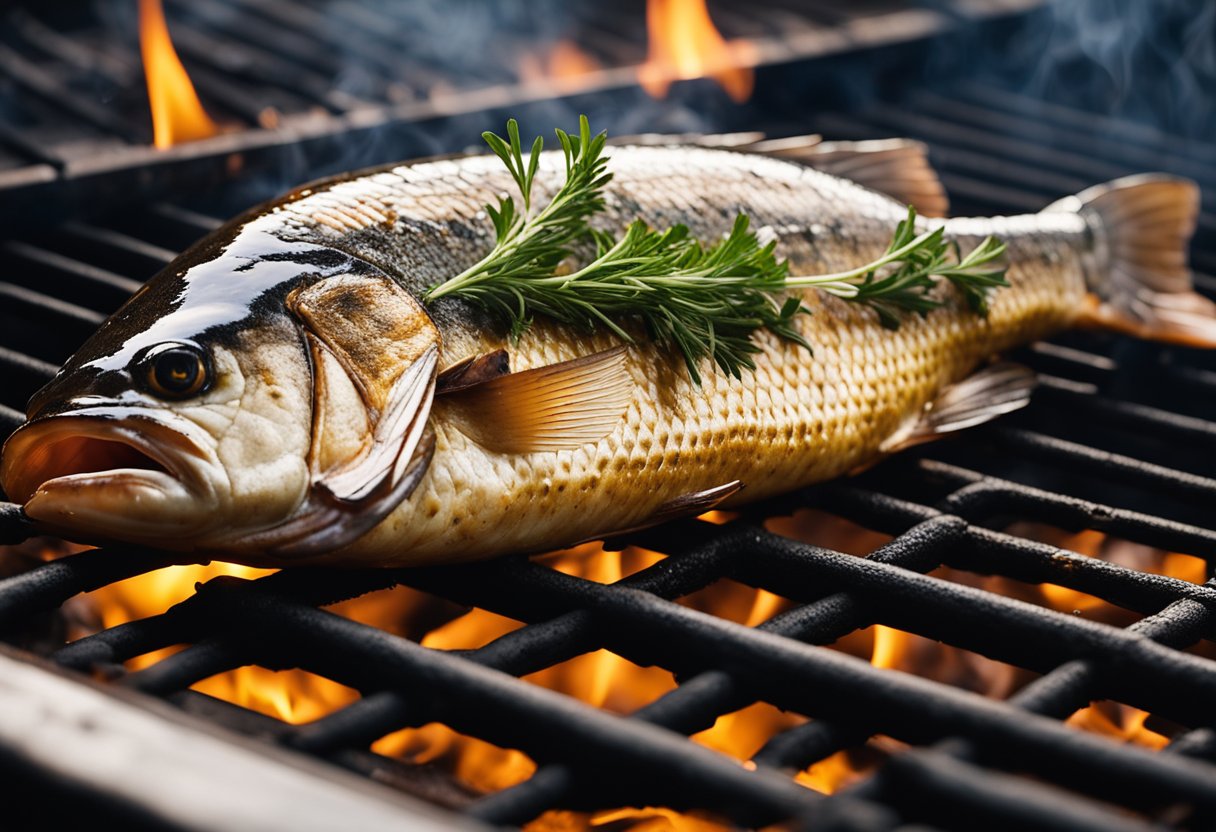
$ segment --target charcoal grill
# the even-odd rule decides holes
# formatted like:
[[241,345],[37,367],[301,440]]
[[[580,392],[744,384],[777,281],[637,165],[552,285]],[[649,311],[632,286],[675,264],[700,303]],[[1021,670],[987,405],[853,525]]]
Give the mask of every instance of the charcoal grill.
[[[976,829],[1132,830],[1210,827],[1216,820],[1216,664],[1202,646],[1216,641],[1216,582],[1192,583],[1080,555],[1014,532],[1017,520],[1096,532],[1210,561],[1216,554],[1211,508],[1216,500],[1216,361],[1204,354],[1072,332],[1019,354],[1044,380],[1031,408],[995,424],[890,460],[867,473],[750,507],[724,526],[690,519],[613,540],[665,553],[667,558],[612,585],[598,584],[520,557],[458,567],[381,571],[286,571],[254,580],[215,578],[166,613],[106,629],[66,645],[43,632],[44,617],[78,594],[167,564],[164,554],[119,548],[74,554],[0,581],[0,628],[17,647],[0,652],[2,712],[34,715],[30,701],[64,702],[36,732],[0,715],[0,764],[42,814],[73,811],[35,801],[50,790],[126,816],[136,825],[206,828],[243,800],[254,808],[300,806],[298,828],[341,815],[352,828],[374,828],[395,818],[420,824],[517,826],[549,810],[652,806],[705,812],[746,827],[781,822],[812,830]],[[893,98],[794,114],[768,99],[765,119],[791,132],[820,131],[832,139],[909,135],[926,140],[959,214],[1027,211],[1097,181],[1145,169],[1165,169],[1200,179],[1207,198],[1216,193],[1215,148],[1020,94],[998,79],[961,83],[918,76]],[[130,290],[249,195],[245,181],[197,198],[139,205],[33,230],[3,242],[0,420],[5,434],[19,423],[24,400]],[[875,668],[824,646],[876,622],[924,636],[1037,674],[1010,699],[999,701],[914,676]],[[525,626],[472,651],[438,651],[322,609],[331,603],[398,585],[525,622]],[[432,722],[530,755],[540,767],[520,785],[482,796],[459,791],[368,749],[380,736]],[[274,669],[298,667],[361,691],[360,700],[310,724],[291,725],[188,691],[200,679],[248,664]],[[675,673],[679,687],[623,719],[517,678],[601,648]],[[757,700],[807,716],[810,721],[775,735],[743,767],[685,739]],[[1119,629],[943,577],[943,568],[1077,590],[1126,610],[1133,624]],[[1124,703],[1152,713],[1172,740],[1158,753],[1066,727],[1062,720],[1097,699]],[[810,506],[892,539],[858,557],[774,534],[763,520]],[[790,774],[878,735],[910,744],[859,782],[829,797],[797,784]],[[679,599],[727,580],[765,589],[791,602],[786,610],[751,628],[680,605]],[[157,760],[214,790],[193,790],[167,776],[150,791],[128,788],[134,769],[113,767],[105,739],[149,750],[183,736],[206,738],[206,750]],[[1200,270],[1216,268],[1213,204],[1206,202],[1192,259]],[[150,158],[138,148],[75,207],[86,207]],[[72,766],[55,760],[41,744],[87,735]],[[402,120],[413,137],[438,124],[430,113],[419,122],[382,102],[375,118]],[[135,673],[121,669],[133,657],[176,644],[186,648]],[[0,534],[13,543],[28,533],[16,510],[0,513]],[[8,184],[31,174],[22,138],[0,134],[23,161]],[[314,95],[332,117],[347,104],[318,82]],[[251,129],[233,141],[245,151],[280,140]],[[283,17],[295,6],[271,4],[279,25],[307,32],[308,21]],[[474,98],[462,105],[491,127],[500,114]],[[587,103],[619,109],[621,90],[600,89]],[[73,166],[45,160],[62,186],[72,193]],[[229,150],[188,146],[210,169]],[[398,796],[401,790],[450,807],[443,815]],[[229,770],[247,772],[244,790]],[[352,128],[329,120],[334,136]]]

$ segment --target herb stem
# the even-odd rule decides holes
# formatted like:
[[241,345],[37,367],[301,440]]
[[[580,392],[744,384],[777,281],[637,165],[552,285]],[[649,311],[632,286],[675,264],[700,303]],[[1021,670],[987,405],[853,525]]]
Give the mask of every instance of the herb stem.
[[[604,154],[606,135],[592,135],[586,117],[580,118],[577,136],[556,130],[565,160],[565,180],[545,207],[534,210],[533,187],[544,142],[538,136],[525,159],[516,121],[508,121],[506,139],[487,132],[482,136],[509,171],[519,191],[521,210],[509,195],[486,207],[496,232],[495,247],[478,262],[427,291],[426,301],[457,295],[500,316],[509,324],[512,338],[523,334],[536,314],[588,329],[604,327],[626,342],[634,340],[620,320],[625,317],[641,324],[653,341],[680,350],[693,382],[700,384],[700,360],[707,358],[732,377],[755,367],[755,331],[762,328],[810,349],[793,319],[807,310],[794,290],[817,289],[871,307],[884,327],[897,328],[908,312],[924,315],[943,303],[929,294],[939,278],[949,280],[978,314],[986,314],[988,292],[1005,283],[1005,269],[996,263],[1006,246],[989,237],[964,257],[940,228],[917,235],[913,208],[897,226],[888,249],[874,261],[853,269],[821,275],[789,275],[788,262],[775,256],[775,241],[761,245],[745,214],[738,215],[730,233],[712,244],[696,240],[684,224],[658,230],[637,219],[618,236],[591,228],[589,220],[604,209],[603,190],[611,178]],[[564,274],[557,273],[573,254],[591,244],[596,248],[591,261]]]
[[798,275],[787,278],[786,283],[787,288],[819,288],[831,291],[830,284],[839,284],[856,290],[851,281],[864,276],[892,263],[900,261],[936,237],[941,237],[941,232],[936,230],[922,234],[894,251],[890,251],[877,260],[854,269],[845,271],[820,275]]

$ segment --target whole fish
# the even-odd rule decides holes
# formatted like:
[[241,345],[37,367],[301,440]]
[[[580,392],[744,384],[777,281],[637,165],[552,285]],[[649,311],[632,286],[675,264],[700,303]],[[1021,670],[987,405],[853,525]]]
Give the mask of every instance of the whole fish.
[[[494,243],[484,205],[512,188],[499,159],[483,156],[390,166],[310,184],[232,220],[168,265],[97,331],[29,405],[28,422],[6,442],[0,472],[3,488],[44,530],[85,542],[123,541],[259,565],[306,563],[407,565],[541,551],[686,514],[757,499],[845,474],[902,448],[1025,405],[1032,380],[1026,370],[988,361],[1006,350],[1082,322],[1153,338],[1212,346],[1216,341],[1212,304],[1191,291],[1184,253],[1197,214],[1198,192],[1189,181],[1151,174],[1099,186],[1032,216],[917,220],[922,230],[940,224],[965,250],[990,233],[1008,244],[1008,287],[994,291],[986,317],[971,310],[946,282],[936,290],[944,306],[885,330],[871,309],[811,289],[795,324],[814,352],[760,330],[756,370],[735,379],[706,364],[697,387],[676,352],[639,338],[629,346],[607,331],[587,332],[540,318],[515,342],[501,322],[456,297],[423,304],[424,291],[478,261]],[[770,142],[733,148],[637,145],[613,148],[606,209],[595,223],[616,232],[638,217],[658,227],[684,222],[700,239],[718,239],[743,212],[799,274],[839,273],[881,256],[910,200],[940,208],[941,192],[915,145],[823,145]],[[551,191],[561,182],[561,157],[545,153],[537,186]]]

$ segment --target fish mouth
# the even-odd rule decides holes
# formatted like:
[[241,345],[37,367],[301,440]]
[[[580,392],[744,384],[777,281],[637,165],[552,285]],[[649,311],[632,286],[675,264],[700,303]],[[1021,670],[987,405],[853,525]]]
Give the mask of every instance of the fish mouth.
[[92,407],[33,420],[20,428],[6,441],[0,461],[0,482],[9,498],[24,505],[27,515],[49,530],[68,536],[158,542],[169,535],[196,530],[216,501],[216,471],[222,471],[204,431],[192,422],[170,413],[144,412],[142,408]]

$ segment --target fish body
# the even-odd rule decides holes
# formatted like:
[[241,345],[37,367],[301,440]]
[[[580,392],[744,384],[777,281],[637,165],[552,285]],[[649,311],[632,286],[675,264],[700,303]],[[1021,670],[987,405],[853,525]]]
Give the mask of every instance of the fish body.
[[[545,550],[650,523],[683,498],[741,482],[732,505],[838,477],[888,453],[944,393],[1003,351],[1064,329],[1101,307],[1109,322],[1162,330],[1151,309],[1131,323],[1119,281],[1182,298],[1191,324],[1210,314],[1167,265],[1130,262],[1114,232],[1148,212],[1179,252],[1193,223],[1195,195],[1191,184],[1163,177],[1109,186],[1039,214],[999,218],[920,219],[923,229],[940,224],[965,252],[990,233],[1008,244],[1008,286],[992,293],[987,315],[976,314],[945,281],[935,290],[943,305],[890,331],[868,308],[818,291],[806,290],[796,326],[813,351],[761,329],[755,370],[734,378],[706,365],[696,386],[678,353],[639,336],[621,353],[621,339],[606,330],[588,332],[539,316],[517,341],[498,320],[458,297],[424,303],[425,290],[474,264],[494,243],[484,206],[512,188],[509,177],[494,157],[469,157],[389,167],[316,183],[235,219],[168,266],[110,320],[31,403],[29,423],[7,444],[0,474],[7,493],[48,529],[81,540],[128,540],[256,564],[308,563],[409,565]],[[907,207],[858,183],[788,161],[703,147],[616,147],[610,162],[614,176],[596,225],[616,232],[638,217],[658,227],[684,222],[702,240],[722,237],[742,212],[798,274],[836,273],[872,262],[884,252]],[[507,355],[511,376],[610,354],[583,383],[596,412],[580,418],[584,399],[545,392],[543,405],[502,394],[481,399],[442,394],[443,371],[477,356]],[[524,444],[484,440],[528,407],[566,415],[572,433]],[[180,384],[196,352],[207,381],[198,393],[158,397],[147,385]],[[560,158],[545,154],[538,185],[551,191],[560,183]],[[145,457],[132,468],[120,468],[119,450]],[[179,343],[176,365],[155,351]],[[579,432],[588,421],[604,426],[593,438]]]

